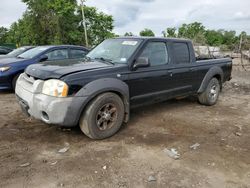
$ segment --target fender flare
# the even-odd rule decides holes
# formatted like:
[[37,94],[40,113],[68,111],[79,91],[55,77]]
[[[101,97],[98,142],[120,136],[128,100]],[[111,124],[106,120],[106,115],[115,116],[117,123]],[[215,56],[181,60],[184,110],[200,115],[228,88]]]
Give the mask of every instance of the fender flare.
[[83,103],[82,108],[79,113],[78,117],[80,118],[81,115],[83,111],[86,107],[89,102],[99,95],[106,92],[113,92],[119,95],[123,101],[125,109],[125,115],[124,122],[128,122],[130,114],[129,89],[128,85],[124,82],[121,80],[113,78],[106,78],[102,79],[99,79],[91,82],[87,84],[81,89],[79,90],[75,96],[77,97],[81,96],[82,97],[87,97],[87,98]]
[[220,77],[220,84],[222,88],[222,85],[224,76],[223,71],[220,67],[216,66],[211,68],[210,68],[208,72],[206,74],[204,78],[198,91],[198,93],[201,93],[205,91],[209,82],[213,77],[218,76]]

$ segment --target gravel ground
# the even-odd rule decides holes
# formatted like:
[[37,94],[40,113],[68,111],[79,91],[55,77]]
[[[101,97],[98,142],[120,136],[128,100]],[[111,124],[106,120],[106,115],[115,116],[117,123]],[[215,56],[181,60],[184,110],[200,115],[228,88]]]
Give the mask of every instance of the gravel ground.
[[[189,187],[241,188],[250,187],[250,72],[246,72],[237,67],[233,73],[233,80],[225,85],[220,97],[218,104],[212,107],[206,107],[197,103],[196,99],[192,98],[170,101],[132,110],[131,121],[123,127],[121,131],[111,138],[101,141],[93,141],[82,134],[79,128],[65,129],[55,126],[51,126],[35,120],[26,118],[21,112],[13,94],[9,92],[0,92],[0,187],[122,187]],[[176,160],[170,157],[166,151],[175,148],[180,155]],[[197,143],[198,148],[194,149],[189,147]],[[61,153],[57,152],[61,149],[65,150]]]

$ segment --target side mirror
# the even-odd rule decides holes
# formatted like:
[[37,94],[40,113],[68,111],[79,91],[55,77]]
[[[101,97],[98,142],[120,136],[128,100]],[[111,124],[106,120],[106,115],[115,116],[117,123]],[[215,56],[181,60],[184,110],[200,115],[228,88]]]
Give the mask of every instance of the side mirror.
[[47,60],[48,60],[48,56],[46,55],[42,55],[40,58],[39,62],[43,62]]
[[143,57],[141,57],[137,59],[134,64],[133,67],[135,69],[149,67],[150,65],[149,58]]

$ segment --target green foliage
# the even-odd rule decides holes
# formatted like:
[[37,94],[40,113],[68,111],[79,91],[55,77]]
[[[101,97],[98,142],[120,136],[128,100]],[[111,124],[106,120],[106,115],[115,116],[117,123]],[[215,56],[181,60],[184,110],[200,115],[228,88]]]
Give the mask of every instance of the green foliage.
[[184,24],[179,28],[178,33],[178,37],[183,38],[185,38],[192,39],[195,43],[203,45],[203,43],[204,45],[206,40],[204,35],[205,33],[205,27],[201,24],[203,23],[195,22],[194,23],[186,24]]
[[133,36],[135,35],[131,32],[127,32],[123,35],[126,36]]
[[197,34],[201,34],[205,33],[205,27],[201,24],[203,23],[195,22],[193,23],[187,24],[183,24],[179,29],[179,31],[178,36],[180,37],[193,39],[195,38]]
[[249,50],[250,50],[250,36],[248,36],[246,32],[242,32],[239,37],[239,41],[240,39],[242,44],[242,49]]
[[211,30],[207,30],[205,33],[206,41],[207,39],[207,44],[211,46],[218,46],[222,44],[223,44],[224,38],[223,33],[219,31]]
[[234,50],[238,45],[239,47],[239,37],[237,36],[235,31],[231,31],[219,30],[218,31],[212,30],[207,30],[205,34],[206,40],[208,45],[215,46],[221,46],[226,50]]
[[[98,12],[96,8],[92,7],[89,7],[85,6],[84,9],[86,19],[88,38],[89,36],[89,42],[91,46],[97,45],[98,44],[104,40],[108,38],[114,37],[115,35],[112,31],[114,27],[113,24],[114,21],[112,16],[104,14],[103,12]],[[81,14],[80,7],[78,7],[78,13],[77,18],[78,16],[78,21],[81,22],[82,20],[82,16]],[[81,32],[83,37],[84,32],[83,28],[81,25],[79,29]]]
[[155,36],[154,32],[150,29],[145,28],[145,29],[140,32],[140,36],[147,36],[151,37]]
[[231,50],[238,49],[240,44],[240,38],[242,34],[242,49],[247,49],[247,51],[250,47],[250,36],[249,36],[244,32],[239,36],[237,36],[235,31],[217,30],[208,30],[201,24],[203,23],[195,22],[193,23],[180,25],[182,26],[177,30],[176,28],[167,28],[166,30],[162,32],[164,37],[168,37],[187,38],[193,40],[194,44],[197,45],[219,46],[226,50]]
[[174,27],[170,28],[167,28],[166,31],[164,31],[162,32],[164,37],[172,37],[176,38],[177,36],[176,31],[178,30]]
[[19,21],[12,24],[8,33],[7,34],[6,42],[9,43],[14,43],[18,45],[16,46],[25,45],[34,45],[35,33],[32,32],[32,21],[31,17],[28,12],[25,12],[22,19],[19,20]]
[[[4,39],[6,43],[7,42],[17,43],[19,45],[37,45],[60,44],[72,44],[85,45],[84,36],[84,31],[82,23],[82,18],[81,7],[78,6],[76,0],[23,0],[23,2],[27,4],[27,9],[22,18],[16,22],[12,24],[6,38]],[[112,33],[113,27],[113,20],[112,16],[97,11],[97,9],[93,7],[84,7],[87,26],[87,31],[90,45],[95,45],[107,38],[113,37],[115,35]]]
[[234,31],[223,31],[223,36],[224,34],[223,40],[224,38],[223,43],[224,45],[228,46],[229,49],[233,50],[235,48],[235,44],[238,43],[239,39],[236,35],[236,32]]
[[76,24],[72,23],[75,19],[73,18],[75,17],[74,12],[77,5],[76,0],[23,0],[24,3],[26,3],[28,8],[26,12],[27,17],[22,19],[24,22],[29,19],[30,27],[30,32],[34,35],[33,42],[39,44],[61,44],[67,42],[72,42],[71,36],[68,34],[75,29]]
[[4,27],[0,27],[0,44],[5,43],[8,30],[8,29]]
[[[82,19],[81,7],[77,4],[77,0],[21,0],[27,4],[27,9],[22,18],[12,24],[9,30],[3,27],[0,27],[0,43],[13,43],[19,46],[24,45],[37,45],[60,44],[75,44],[82,45],[86,44]],[[192,39],[195,44],[204,45],[219,46],[230,50],[239,48],[241,39],[242,49],[250,49],[250,36],[243,31],[240,36],[237,36],[235,31],[217,30],[207,30],[200,22],[195,22],[193,23],[181,25],[178,29],[174,27],[165,28],[167,29],[161,33],[166,37],[175,37]],[[114,27],[113,25],[114,21],[112,16],[99,11],[94,7],[89,7],[85,6],[84,9],[86,21],[88,37],[90,46],[95,46],[107,38],[115,37],[116,35],[112,32]],[[154,32],[150,29],[146,28],[140,32],[140,36],[155,36]],[[134,36],[132,32],[127,32],[124,36]]]
[[8,30],[8,29],[4,27],[0,27],[0,32],[1,36],[5,34]]

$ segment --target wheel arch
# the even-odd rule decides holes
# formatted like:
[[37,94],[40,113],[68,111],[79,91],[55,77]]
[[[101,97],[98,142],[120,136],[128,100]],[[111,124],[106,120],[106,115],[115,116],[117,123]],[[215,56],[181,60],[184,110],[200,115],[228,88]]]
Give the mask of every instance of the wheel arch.
[[220,88],[222,89],[223,77],[223,71],[220,67],[216,66],[211,68],[210,68],[208,72],[206,74],[204,78],[198,91],[198,93],[201,93],[205,91],[209,82],[212,78],[216,78],[218,79],[220,84]]
[[124,104],[125,110],[125,115],[124,122],[128,122],[130,116],[130,112],[129,93],[129,89],[128,85],[124,82],[120,80],[112,78],[104,78],[106,79],[101,79],[91,82],[83,87],[76,95],[76,97],[79,96],[87,96],[86,100],[83,103],[82,107],[79,112],[77,117],[77,123],[78,123],[82,114],[85,110],[88,105],[98,96],[104,93],[108,93],[109,92],[117,94],[122,100]]

